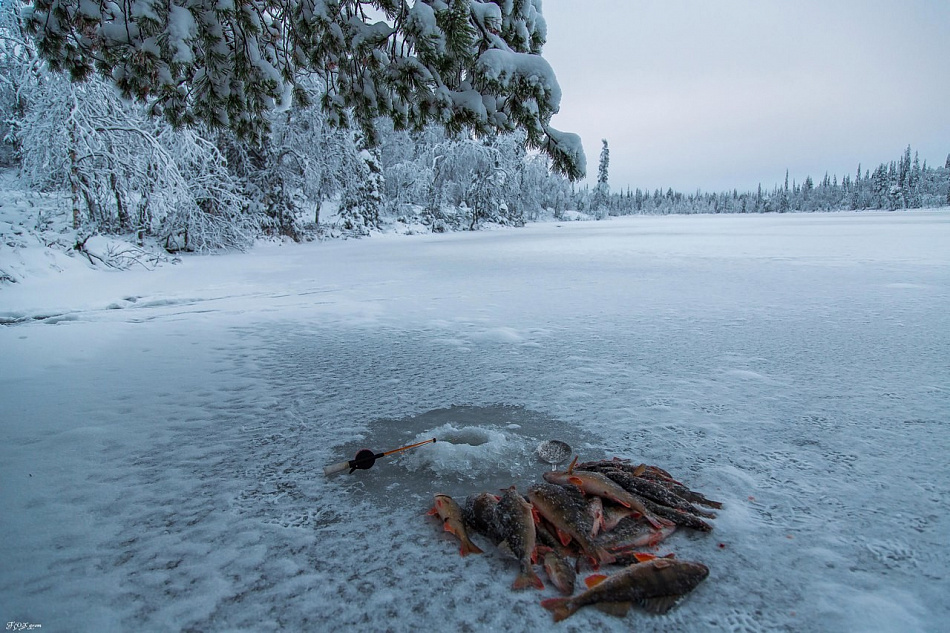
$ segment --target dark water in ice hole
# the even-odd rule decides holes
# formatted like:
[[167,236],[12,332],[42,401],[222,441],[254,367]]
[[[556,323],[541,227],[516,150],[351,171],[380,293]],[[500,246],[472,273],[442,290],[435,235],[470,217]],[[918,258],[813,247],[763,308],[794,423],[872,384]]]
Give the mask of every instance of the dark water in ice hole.
[[365,439],[335,447],[334,452],[341,460],[352,459],[360,449],[369,448],[378,453],[434,437],[437,442],[377,460],[370,469],[334,475],[335,481],[359,498],[378,505],[403,506],[410,500],[426,503],[437,493],[449,494],[460,501],[467,495],[485,491],[495,492],[515,484],[523,494],[530,484],[542,481],[542,473],[552,467],[538,459],[535,451],[541,441],[553,439],[564,441],[571,446],[582,461],[604,457],[601,439],[584,430],[545,414],[518,406],[497,405],[488,407],[458,406],[434,410],[402,419],[383,419],[370,422]]

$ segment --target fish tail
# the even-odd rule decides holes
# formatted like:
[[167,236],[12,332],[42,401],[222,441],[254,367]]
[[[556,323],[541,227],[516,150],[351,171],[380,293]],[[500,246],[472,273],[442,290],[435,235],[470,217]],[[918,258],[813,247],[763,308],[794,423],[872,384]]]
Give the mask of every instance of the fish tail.
[[526,589],[532,587],[541,590],[545,588],[539,576],[533,570],[529,568],[521,572],[515,579],[512,585],[512,589],[517,590]]
[[463,538],[461,541],[460,555],[464,557],[469,554],[480,554],[484,552],[468,538]]
[[597,560],[601,563],[606,564],[610,564],[616,562],[616,557],[604,548],[597,548],[595,552]]
[[656,516],[651,513],[648,513],[643,516],[654,528],[659,529],[667,528],[674,525],[672,521],[662,518]]
[[552,612],[555,622],[562,621],[578,610],[571,598],[549,598],[541,601],[541,606],[546,609]]

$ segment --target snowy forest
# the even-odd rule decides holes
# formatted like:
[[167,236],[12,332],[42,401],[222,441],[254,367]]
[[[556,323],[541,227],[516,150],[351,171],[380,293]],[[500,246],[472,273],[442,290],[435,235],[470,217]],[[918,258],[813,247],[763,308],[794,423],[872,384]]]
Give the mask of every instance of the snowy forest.
[[[682,193],[671,189],[648,191],[628,189],[605,197],[601,194],[604,179],[590,195],[574,197],[580,208],[588,208],[600,215],[714,213],[776,213],[880,209],[893,210],[940,207],[950,205],[950,154],[943,166],[931,167],[916,154],[909,145],[899,159],[878,165],[872,172],[858,164],[855,175],[831,176],[826,173],[818,183],[809,175],[802,183],[790,182],[787,171],[783,183],[765,191],[761,185],[754,192]],[[607,174],[601,168],[600,175]],[[602,152],[601,164],[605,162]]]
[[[244,129],[233,114],[224,125],[187,113],[153,117],[154,102],[125,100],[110,79],[81,67],[69,70],[81,83],[51,69],[39,51],[51,39],[49,26],[39,44],[27,31],[28,12],[36,22],[40,4],[24,9],[19,2],[4,0],[0,32],[0,113],[3,123],[2,164],[19,168],[26,182],[35,189],[70,192],[74,229],[157,239],[168,251],[247,247],[259,235],[283,235],[298,239],[336,233],[359,235],[379,228],[384,220],[440,231],[476,227],[483,221],[519,225],[546,207],[565,208],[570,190],[568,181],[550,168],[560,159],[550,137],[571,144],[571,137],[545,126],[541,133],[530,116],[493,109],[500,121],[488,126],[465,110],[476,91],[446,91],[452,100],[434,122],[421,115],[408,122],[393,115],[363,117],[359,102],[340,112],[327,100],[333,90],[316,78],[298,78],[291,106],[257,110],[254,120],[263,122],[264,129]],[[549,67],[524,63],[540,48],[533,3],[519,3],[504,16],[521,28],[508,41],[522,37],[523,57],[514,59],[535,73],[522,82],[539,94],[520,103],[536,103],[531,112],[544,121],[560,97]],[[518,63],[509,68],[502,61],[487,69],[506,96],[518,96]],[[409,16],[433,33],[417,35],[417,39],[445,37],[441,24],[425,17],[426,4],[416,3]],[[491,36],[503,30],[501,10],[491,3],[480,14]],[[372,29],[354,14],[363,3],[345,3],[335,17]],[[476,107],[485,116],[491,82]],[[173,17],[165,16],[168,32],[176,29]],[[464,3],[455,3],[441,13],[451,13]],[[235,19],[233,9],[222,18]]]
[[[183,96],[162,84],[169,74],[191,72],[196,85],[212,71],[194,63],[196,23],[168,8],[153,15],[139,2],[134,25],[144,31],[132,56],[121,57],[106,45],[73,45],[67,33],[97,33],[102,42],[111,37],[103,25],[118,18],[60,3],[3,0],[0,21],[0,166],[18,169],[25,184],[37,191],[60,192],[71,207],[72,227],[83,234],[129,235],[141,245],[151,239],[170,252],[246,248],[260,236],[286,236],[298,240],[329,236],[362,235],[391,226],[406,231],[472,230],[486,223],[518,225],[546,216],[555,218],[668,213],[736,213],[915,208],[950,204],[950,156],[941,168],[920,163],[909,147],[897,161],[855,174],[785,184],[768,191],[683,194],[675,191],[609,190],[609,151],[604,140],[595,188],[575,184],[584,164],[579,141],[546,125],[560,97],[554,75],[538,55],[545,33],[537,2],[496,3],[472,2],[428,3],[336,3],[336,14],[307,22],[313,28],[349,28],[338,52],[312,45],[311,55],[330,72],[294,75],[292,83],[266,73],[237,97],[230,88],[216,96],[214,87]],[[456,53],[478,46],[485,81],[477,87],[462,78],[433,92],[421,92],[415,79],[369,96],[365,83],[388,69],[370,62],[346,73],[339,69],[340,58],[387,53],[390,65],[418,59],[429,65],[414,70],[463,77],[476,58]],[[266,35],[261,16],[231,7],[202,13],[210,38],[229,20],[248,42]],[[279,53],[261,44],[275,59],[251,58],[249,66],[290,74]],[[371,22],[363,4],[386,10],[394,26],[378,37],[372,35],[387,22]],[[504,50],[513,57],[483,62],[488,53]],[[240,57],[229,68],[214,70],[223,75],[241,71]],[[391,52],[414,41],[415,56]],[[427,45],[439,53],[426,62]],[[148,28],[160,34],[146,39]]]

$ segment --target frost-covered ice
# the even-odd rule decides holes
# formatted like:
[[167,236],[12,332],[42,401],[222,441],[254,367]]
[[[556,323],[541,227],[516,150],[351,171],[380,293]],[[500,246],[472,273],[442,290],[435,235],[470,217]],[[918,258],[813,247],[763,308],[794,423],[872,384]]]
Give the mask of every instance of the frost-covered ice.
[[[563,439],[584,458],[615,454],[660,465],[725,505],[710,535],[675,533],[663,548],[708,564],[712,575],[671,614],[657,618],[636,610],[622,621],[588,608],[559,626],[563,631],[802,631],[941,631],[950,616],[950,475],[945,460],[950,437],[950,212],[643,218],[435,236],[389,237],[299,246],[264,245],[250,254],[192,258],[154,271],[102,272],[56,260],[63,273],[24,274],[44,258],[18,259],[23,282],[0,288],[0,311],[10,325],[0,327],[0,505],[0,619],[43,625],[43,631],[212,630],[326,630],[348,626],[405,632],[435,625],[466,630],[539,630],[552,620],[538,602],[552,592],[510,592],[516,563],[495,553],[459,558],[457,545],[424,515],[433,492],[466,493],[512,483],[524,487],[548,468],[533,455],[539,440]],[[360,448],[391,449],[432,433],[455,439],[382,460],[370,470],[326,479],[321,467],[350,457]],[[480,455],[500,468],[482,478]]]

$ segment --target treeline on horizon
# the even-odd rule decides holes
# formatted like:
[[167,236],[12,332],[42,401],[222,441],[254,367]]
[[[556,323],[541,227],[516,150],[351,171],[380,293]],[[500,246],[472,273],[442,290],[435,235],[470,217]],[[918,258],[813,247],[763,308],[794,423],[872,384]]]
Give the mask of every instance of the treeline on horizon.
[[756,191],[707,193],[699,191],[688,195],[672,189],[647,191],[637,188],[611,194],[606,202],[594,192],[583,191],[576,195],[579,208],[595,216],[641,214],[747,213],[778,213],[881,209],[894,210],[950,206],[950,154],[942,167],[931,167],[908,145],[900,158],[880,165],[872,171],[858,166],[854,175],[844,175],[841,179],[827,174],[817,183],[810,175],[801,183],[790,182],[786,171],[784,184],[765,191],[760,184]]

